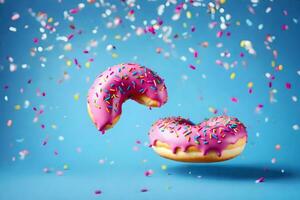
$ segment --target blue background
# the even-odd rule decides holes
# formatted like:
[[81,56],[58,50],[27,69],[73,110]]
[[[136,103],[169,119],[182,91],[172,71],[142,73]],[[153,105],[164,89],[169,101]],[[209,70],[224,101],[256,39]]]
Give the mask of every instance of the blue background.
[[[159,36],[162,32],[162,26],[155,35],[148,33],[137,36],[131,25],[145,28],[143,22],[157,19],[157,7],[165,1],[139,1],[131,8],[120,1],[111,1],[97,8],[95,4],[90,4],[85,1],[59,1],[55,0],[35,1],[8,1],[0,4],[0,142],[0,199],[157,199],[218,199],[300,199],[300,174],[299,149],[300,135],[299,130],[294,130],[292,126],[300,124],[300,106],[298,101],[292,101],[292,95],[300,98],[299,53],[299,17],[300,1],[261,1],[255,5],[250,1],[228,1],[222,5],[226,13],[231,15],[230,25],[220,39],[216,37],[219,27],[221,13],[217,12],[214,19],[207,11],[207,6],[195,7],[187,2],[179,20],[174,22],[171,18],[174,13],[175,5],[171,4],[160,17],[163,21],[163,25],[172,27],[171,40],[174,48],[164,42]],[[180,163],[164,159],[155,154],[148,146],[148,131],[152,123],[160,117],[173,116],[183,116],[199,123],[205,118],[214,116],[209,107],[217,109],[220,115],[226,110],[229,115],[236,116],[247,126],[249,141],[243,154],[232,160],[221,163],[203,164]],[[151,68],[164,78],[168,89],[169,97],[167,104],[160,108],[150,110],[144,106],[132,101],[125,102],[120,121],[104,135],[100,134],[89,119],[86,108],[86,97],[88,89],[96,76],[110,66],[125,62],[136,62]],[[41,41],[40,23],[28,11],[29,7],[35,12],[43,12],[55,22],[59,22],[55,32],[46,31],[47,39]],[[84,3],[85,7],[75,14],[73,23],[65,19],[63,13],[77,7],[79,3]],[[240,40],[250,40],[257,55],[251,55],[244,49],[240,47]],[[237,61],[237,65],[226,70],[214,62],[218,59],[230,63]],[[117,16],[122,19],[122,24],[114,28],[107,28],[106,24]],[[98,46],[90,50],[88,54],[82,53],[91,39],[98,41]],[[270,45],[272,50],[266,50],[264,42],[267,34],[274,36],[275,40]],[[44,109],[37,122],[32,122],[35,115],[34,107]],[[57,36],[67,36],[72,33],[76,36],[67,42],[57,40]],[[12,57],[18,69],[12,73],[9,69],[10,63],[8,57]],[[266,73],[274,74],[273,88],[269,88]],[[114,4],[115,9],[110,16],[103,18],[102,14]],[[126,20],[127,14],[132,8],[135,12],[135,21]],[[30,55],[30,51],[40,46],[45,50],[37,53],[34,57]],[[199,53],[198,58],[194,58],[187,48],[195,48]],[[275,97],[277,101],[272,103],[269,98],[271,90],[277,90]],[[29,153],[24,160],[20,159],[19,152],[27,149]],[[253,93],[249,95],[247,86],[248,82],[253,82]],[[124,36],[130,34],[127,41],[117,40],[116,35]],[[15,11],[22,17],[14,21],[10,19]],[[221,57],[219,53],[227,51],[231,53],[230,58]],[[72,51],[65,51],[63,47],[68,43],[72,43]],[[214,29],[208,28],[208,24],[215,20],[218,24]],[[155,173],[147,178],[143,172],[151,169]],[[59,83],[65,73],[69,73],[70,79]],[[257,185],[254,181],[263,176],[266,181]],[[113,44],[117,48],[107,52],[106,45]],[[89,68],[85,67],[85,63],[90,58],[94,59]],[[200,44],[206,40],[210,45],[204,49]],[[279,55],[276,60],[272,55],[273,50],[277,50]],[[260,112],[254,111],[259,104],[264,105]],[[17,32],[8,31],[10,26],[17,27]],[[284,69],[279,72],[275,69],[280,63]],[[78,68],[74,63],[75,57],[82,66]],[[38,88],[47,95],[37,96]],[[256,11],[252,15],[248,10],[249,5]],[[292,84],[291,90],[284,87],[287,82]],[[289,29],[284,31],[280,28],[286,23]],[[45,51],[46,47],[53,45],[53,51]],[[162,54],[156,53],[156,48],[163,48]],[[232,96],[238,98],[237,104],[231,101]],[[186,17],[187,10],[192,13],[191,19]],[[253,26],[247,25],[246,19],[252,20]],[[30,101],[30,106],[23,108],[26,100]],[[63,176],[57,176],[56,171],[64,171]],[[235,79],[229,79],[232,72],[236,73]],[[273,8],[269,14],[265,12],[267,7]],[[95,190],[101,190],[103,194],[95,195]],[[50,169],[51,173],[43,173],[44,168]],[[258,30],[259,23],[264,25],[263,30]],[[94,34],[92,30],[98,25],[98,32]],[[191,33],[191,26],[196,26],[196,31]],[[187,61],[181,61],[180,56],[186,56]],[[12,126],[7,126],[7,120],[12,120]],[[74,24],[76,29],[72,31],[69,24]],[[224,47],[216,48],[217,43],[222,43]],[[33,38],[40,38],[37,44],[33,42]],[[69,60],[73,63],[70,67],[65,63]],[[20,111],[15,109],[15,105],[21,105]],[[26,63],[29,67],[23,70],[22,65]],[[74,94],[79,94],[79,100],[74,99]],[[190,69],[189,64],[196,66],[195,70]],[[287,16],[283,15],[283,10],[289,11]],[[47,137],[49,143],[41,145]],[[65,140],[59,141],[58,136],[63,136]],[[62,169],[65,164],[69,166],[68,170]],[[276,150],[275,145],[281,145],[280,150]],[[163,55],[167,52],[171,55],[167,58]],[[48,61],[42,62],[41,57],[45,57]],[[149,192],[140,192],[145,187]],[[230,37],[226,36],[227,31],[231,33]],[[276,67],[270,66],[273,60]],[[240,57],[242,51],[246,56]],[[276,159],[275,163],[271,162],[272,158]],[[82,29],[81,35],[76,33]],[[162,165],[168,167],[164,171]]]

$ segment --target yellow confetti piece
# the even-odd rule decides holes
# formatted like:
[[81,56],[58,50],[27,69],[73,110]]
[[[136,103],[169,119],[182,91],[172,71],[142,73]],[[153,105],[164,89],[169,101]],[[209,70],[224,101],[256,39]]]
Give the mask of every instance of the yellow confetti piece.
[[118,54],[114,53],[112,54],[112,58],[117,58],[118,56]]
[[189,19],[193,18],[192,17],[192,13],[189,11],[186,12],[186,17]]
[[120,40],[121,39],[121,35],[116,35],[115,38],[116,40]]
[[279,65],[278,68],[278,70],[282,71],[283,69],[283,65]]
[[220,4],[225,4],[226,2],[226,0],[220,0]]
[[232,72],[234,73],[231,73],[230,78],[231,79],[233,80],[236,76],[236,73]]
[[166,170],[167,169],[167,165],[161,165],[161,169],[164,170]]
[[19,105],[15,105],[14,109],[15,107],[15,110],[20,110],[21,108],[21,106]]
[[275,67],[276,64],[275,61],[272,61],[271,64],[272,67]]
[[52,17],[48,19],[48,23],[52,23],[53,22],[53,18]]
[[80,95],[81,94],[77,93],[75,94],[74,95],[74,99],[75,101],[79,100]]
[[253,86],[253,82],[250,82],[247,84],[248,88],[252,88]]
[[86,68],[90,68],[90,62],[86,62],[85,65]]
[[72,61],[70,60],[69,59],[66,63],[66,64],[69,68],[72,64]]

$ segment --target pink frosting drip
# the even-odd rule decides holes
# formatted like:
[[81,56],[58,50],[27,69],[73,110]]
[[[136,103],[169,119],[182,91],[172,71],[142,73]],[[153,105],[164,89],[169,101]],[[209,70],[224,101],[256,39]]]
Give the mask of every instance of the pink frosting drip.
[[105,132],[106,125],[111,125],[114,119],[120,115],[122,111],[122,104],[128,99],[139,101],[139,97],[144,96],[144,95],[158,102],[160,108],[160,106],[167,102],[167,91],[163,79],[159,77],[156,73],[147,68],[136,64],[127,63],[123,64],[119,64],[109,68],[97,77],[89,91],[87,99],[89,108],[94,122],[99,131]]
[[189,146],[195,146],[205,155],[210,151],[214,151],[220,156],[222,155],[222,151],[230,144],[234,144],[240,139],[247,136],[246,127],[236,118],[228,116],[217,116],[219,117],[214,117],[202,122],[202,123],[195,125],[190,121],[186,119],[179,117],[173,117],[160,119],[153,124],[150,130],[149,134],[150,142],[151,146],[155,146],[156,142],[159,141],[168,144],[171,148],[174,154],[176,152],[177,148],[181,148],[185,152]]

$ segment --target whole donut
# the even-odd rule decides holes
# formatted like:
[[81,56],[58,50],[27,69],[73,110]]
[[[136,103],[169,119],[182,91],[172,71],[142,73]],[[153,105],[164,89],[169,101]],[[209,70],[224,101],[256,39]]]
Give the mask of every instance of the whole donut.
[[88,112],[97,129],[103,133],[106,130],[114,126],[114,125],[119,119],[122,112],[122,104],[128,99],[132,99],[149,107],[159,107],[166,103],[168,97],[166,87],[162,78],[161,78],[154,72],[146,67],[130,63],[126,63],[120,64],[111,67],[98,76],[90,88],[88,93],[87,102]]
[[186,119],[179,117],[172,117],[160,119],[153,124],[149,133],[150,145],[160,156],[177,161],[188,162],[215,162],[227,160],[235,157],[243,151],[247,141],[247,136],[246,127],[236,118],[228,116],[219,116],[208,119],[197,125]]

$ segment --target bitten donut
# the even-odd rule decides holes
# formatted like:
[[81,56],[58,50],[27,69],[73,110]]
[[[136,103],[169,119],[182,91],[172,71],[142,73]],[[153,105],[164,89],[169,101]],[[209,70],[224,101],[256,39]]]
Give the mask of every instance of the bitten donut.
[[87,102],[88,111],[89,115],[99,131],[102,131],[103,134],[105,130],[113,127],[114,125],[119,119],[122,112],[122,104],[128,99],[132,99],[149,107],[159,107],[166,103],[168,97],[166,87],[162,78],[161,78],[154,72],[146,67],[130,63],[126,63],[124,64],[120,64],[109,68],[97,77],[93,84],[90,88],[88,93]]
[[179,117],[173,117],[160,119],[153,124],[149,133],[150,145],[154,150],[157,153],[161,156],[173,160],[185,162],[215,162],[227,160],[235,157],[243,151],[247,141],[247,136],[246,127],[236,118],[228,116],[217,116],[209,119],[197,125],[186,119]]

